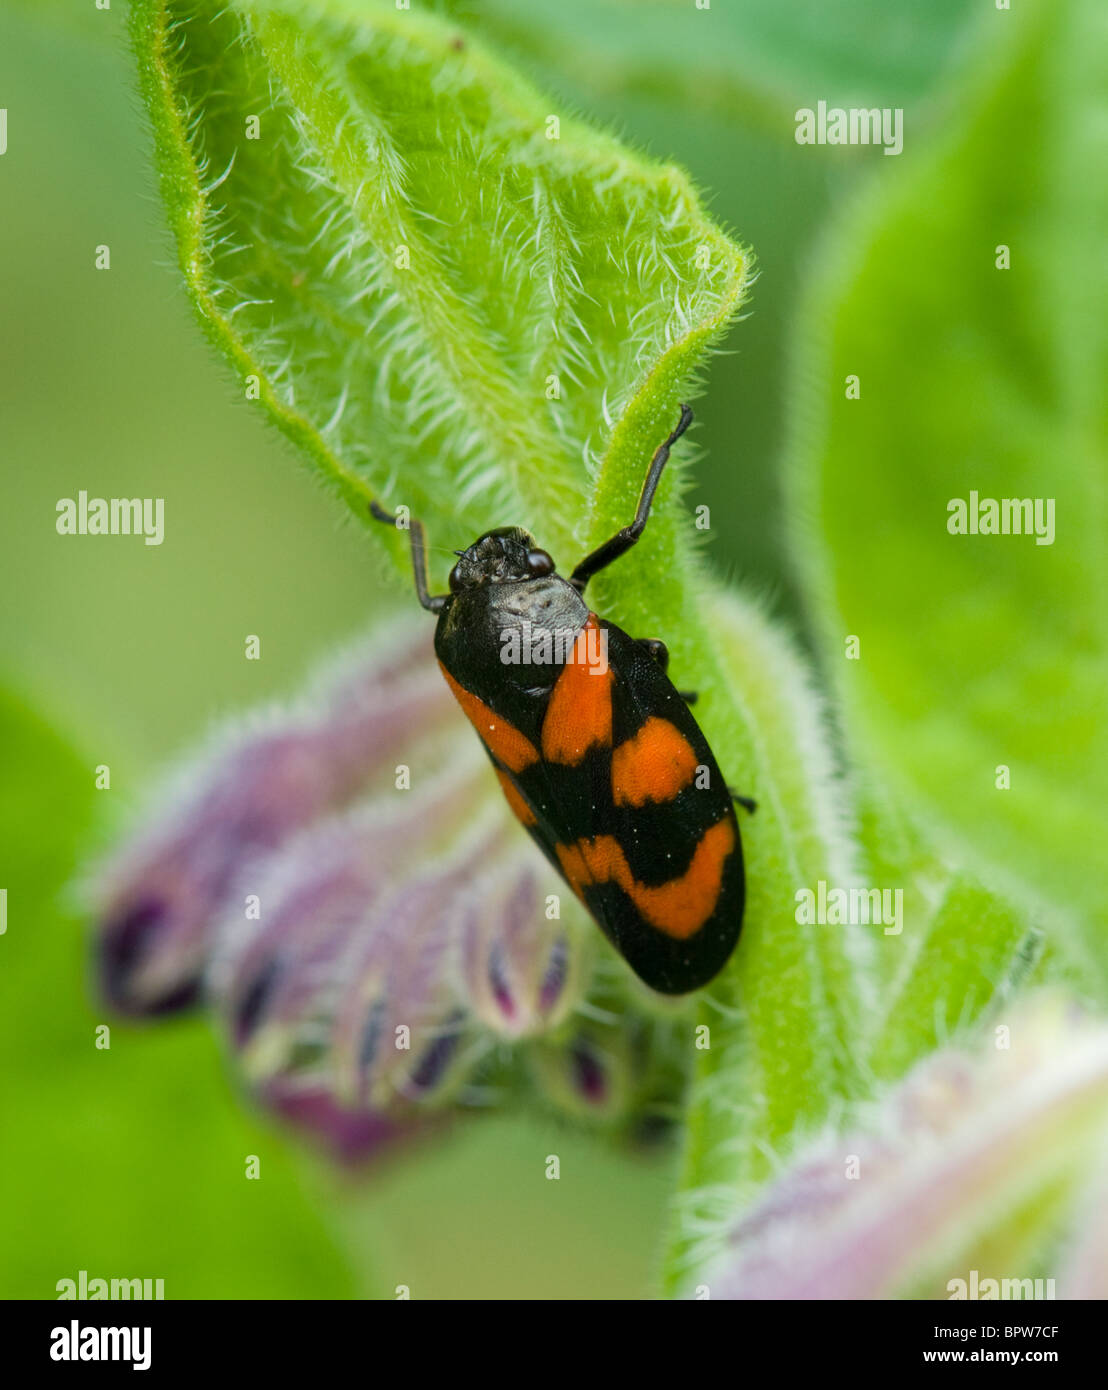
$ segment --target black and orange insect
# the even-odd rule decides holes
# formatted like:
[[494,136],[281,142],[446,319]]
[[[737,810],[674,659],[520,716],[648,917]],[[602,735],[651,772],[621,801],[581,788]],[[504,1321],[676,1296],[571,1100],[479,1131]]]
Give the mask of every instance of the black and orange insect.
[[[418,601],[438,617],[434,644],[444,677],[487,750],[511,809],[645,984],[664,994],[682,994],[710,982],[728,960],[740,934],[745,888],[740,835],[730,790],[688,705],[696,696],[681,694],[667,678],[667,648],[660,640],[636,639],[591,612],[582,595],[592,577],[629,550],[642,535],[670,449],[690,425],[693,412],[683,405],[678,425],[651,460],[633,521],[585,558],[566,580],[558,575],[552,558],[519,526],[490,530],[462,552],[449,577],[450,594],[433,596],[428,592],[425,537],[419,521],[410,521],[411,552]],[[373,517],[395,525],[397,519],[373,503]]]

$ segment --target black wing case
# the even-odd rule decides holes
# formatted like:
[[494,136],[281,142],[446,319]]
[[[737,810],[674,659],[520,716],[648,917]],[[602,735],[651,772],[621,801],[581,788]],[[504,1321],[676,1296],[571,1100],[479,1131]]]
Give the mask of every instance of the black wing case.
[[[666,994],[683,994],[711,981],[730,957],[741,929],[745,890],[740,832],[726,781],[688,706],[648,651],[613,624],[596,624],[606,633],[611,719],[606,736],[589,681],[604,678],[571,674],[574,698],[559,700],[558,685],[543,702],[502,712],[530,734],[543,756],[512,772],[490,752],[515,811],[542,850],[588,908],[615,947],[650,988]],[[552,727],[559,717],[572,709],[591,740],[583,751]]]

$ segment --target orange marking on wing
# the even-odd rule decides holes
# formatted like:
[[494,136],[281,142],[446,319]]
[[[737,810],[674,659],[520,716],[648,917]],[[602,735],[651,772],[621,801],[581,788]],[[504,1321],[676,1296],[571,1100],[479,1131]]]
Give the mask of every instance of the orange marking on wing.
[[552,689],[542,728],[542,752],[545,759],[559,764],[578,765],[592,746],[609,746],[612,735],[612,674],[608,666],[604,632],[599,627],[595,615],[591,613],[577,636],[572,653]]
[[474,726],[490,752],[511,771],[517,773],[539,760],[539,755],[533,744],[507,720],[498,715],[476,696],[458,684],[440,663],[444,677],[466,716]]
[[506,799],[512,811],[524,826],[532,826],[536,824],[536,816],[518,788],[512,780],[509,774],[498,768],[496,772]]
[[581,844],[588,845],[589,840],[573,844],[555,844],[556,853],[568,883],[578,897],[582,897],[584,888],[595,881],[582,851]]
[[658,886],[648,886],[635,881],[619,842],[612,835],[582,839],[571,845],[559,844],[554,848],[568,882],[579,897],[590,884],[614,882],[625,892],[645,920],[663,933],[676,939],[686,939],[700,929],[713,913],[720,894],[724,863],[735,847],[735,834],[729,818],[724,818],[704,833],[684,874]]
[[614,802],[618,805],[640,806],[647,802],[664,802],[670,800],[691,782],[698,765],[695,753],[685,738],[673,724],[653,715],[647,719],[637,733],[614,750],[612,758],[612,782]]

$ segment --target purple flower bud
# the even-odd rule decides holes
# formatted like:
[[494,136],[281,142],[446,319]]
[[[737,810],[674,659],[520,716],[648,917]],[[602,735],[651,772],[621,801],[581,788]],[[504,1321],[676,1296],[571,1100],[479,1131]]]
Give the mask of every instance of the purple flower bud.
[[423,929],[399,942],[392,926],[392,901],[398,880],[425,867],[426,840],[450,826],[471,807],[478,790],[473,774],[445,772],[421,792],[390,793],[352,812],[326,818],[269,855],[251,861],[238,880],[258,906],[258,920],[247,920],[239,907],[220,922],[207,986],[247,1074],[257,1079],[271,1078],[311,1051],[313,1039],[329,1064],[335,1017],[352,971],[365,951],[389,962],[401,945],[410,948],[443,935],[432,913]]
[[179,772],[129,840],[94,873],[89,892],[99,921],[98,962],[103,995],[119,1011],[138,1015],[165,1012],[191,1002],[197,994],[215,918],[237,897],[239,875],[252,856],[278,847],[301,828],[393,777],[393,755],[417,729],[421,738],[445,725],[456,727],[456,710],[429,656],[429,637],[406,620],[391,624],[334,665],[293,708],[253,716],[218,735],[194,761]]
[[[584,914],[513,819],[481,748],[435,669],[425,635],[414,641],[407,622],[387,629],[290,712],[248,721],[210,747],[94,882],[102,924],[99,957],[105,994],[120,1010],[149,1014],[181,1006],[203,992],[211,1001],[232,1054],[257,1099],[346,1159],[376,1153],[426,1128],[432,1111],[441,1115],[486,1056],[500,1065],[497,1041],[532,1038],[563,1024],[580,999],[586,982]],[[603,1042],[585,1036],[554,1050],[570,1103],[602,1118],[622,1112],[627,1101],[623,1040],[617,1029]]]
[[579,1119],[608,1124],[627,1118],[634,1095],[639,1066],[632,1037],[621,1019],[607,1024],[582,1019],[565,1036],[533,1043],[529,1053],[533,1073],[547,1099],[564,1112]]
[[[592,938],[580,930],[576,905],[570,902],[563,883],[525,841],[476,884],[461,938],[462,962],[469,1001],[481,1020],[493,1031],[509,1039],[537,1035],[557,1026],[580,999],[584,954]],[[562,906],[568,907],[571,917],[564,922],[560,916]]]
[[352,1166],[380,1156],[425,1134],[430,1128],[425,1120],[400,1119],[369,1110],[353,1110],[342,1107],[325,1087],[301,1085],[287,1079],[281,1079],[270,1083],[259,1092],[259,1099],[292,1127],[309,1135],[337,1162]]
[[796,1160],[727,1234],[725,1251],[701,1280],[714,1298],[867,1299],[896,1296],[969,1297],[988,1280],[1032,1281],[1041,1271],[1030,1261],[1055,1238],[1061,1192],[1073,1203],[1108,1142],[1108,1028],[1078,1018],[1051,999],[1018,1013],[994,1035],[995,1046],[973,1057],[953,1048],[927,1059],[875,1110],[869,1131],[827,1140]]
[[490,866],[507,881],[518,860],[504,848],[515,829],[502,820],[499,805],[486,805],[460,839],[407,874],[393,875],[387,895],[375,912],[374,929],[359,932],[342,964],[343,983],[334,1000],[333,1048],[337,1093],[349,1102],[385,1107],[399,1100],[426,1104],[444,1099],[466,1075],[480,1048],[479,1032],[458,959],[459,943],[475,916],[495,914],[499,906],[481,891],[486,879],[474,866]]
[[1106,1151],[1095,1177],[1076,1204],[1079,1218],[1068,1244],[1058,1282],[1058,1296],[1072,1300],[1102,1301],[1108,1298],[1108,1151]]

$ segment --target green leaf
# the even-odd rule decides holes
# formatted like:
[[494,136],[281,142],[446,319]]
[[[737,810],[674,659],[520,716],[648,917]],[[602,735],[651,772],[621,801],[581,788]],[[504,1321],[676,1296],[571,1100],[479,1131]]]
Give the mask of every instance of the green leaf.
[[947,1044],[952,1035],[974,1024],[985,1010],[1002,1002],[1030,979],[1041,963],[1043,940],[1026,911],[955,859],[940,859],[914,822],[874,784],[857,786],[859,811],[858,834],[867,883],[902,893],[900,929],[878,932],[875,949],[875,971],[880,994],[865,1021],[867,1069],[876,1080],[896,1079],[930,1050]]
[[698,999],[697,1025],[709,1031],[697,1041],[683,1164],[664,1278],[671,1290],[683,1281],[689,1261],[702,1262],[720,1230],[717,1214],[749,1196],[801,1137],[865,1088],[858,1061],[862,1022],[870,1007],[871,929],[798,924],[796,890],[823,879],[834,885],[855,882],[857,871],[849,829],[851,799],[829,752],[822,704],[792,646],[753,603],[717,594],[708,607],[712,641],[731,706],[711,724],[713,740],[735,753],[725,767],[735,786],[757,797],[757,813],[742,820],[748,895],[743,937],[724,973]]
[[[442,552],[505,520],[538,526],[548,547],[572,554],[590,471],[608,467],[610,449],[635,446],[639,469],[671,426],[690,372],[739,306],[749,278],[749,259],[707,220],[684,174],[649,161],[552,107],[455,24],[389,3],[139,0],[132,21],[144,95],[153,120],[162,186],[190,294],[211,336],[243,378],[258,376],[264,407],[363,519],[370,495],[408,505],[430,524],[432,544]],[[605,519],[613,528],[628,520],[622,493],[619,514]],[[441,586],[444,565],[433,552],[433,580]]]
[[[691,1272],[701,1281],[725,1239],[728,1220],[755,1200],[761,1188],[817,1127],[879,1093],[881,1083],[899,1079],[918,1061],[1000,1008],[1040,969],[1042,944],[1023,910],[968,872],[938,858],[915,824],[871,785],[848,786],[835,772],[821,737],[824,714],[795,655],[777,633],[761,631],[755,612],[726,599],[712,610],[715,638],[764,760],[748,774],[759,796],[789,809],[771,828],[758,824],[765,802],[747,829],[749,922],[732,966],[702,1002],[698,1022],[711,1028],[711,1048],[698,1052],[688,1116],[688,1137],[663,1279],[671,1293],[685,1285]],[[829,888],[859,887],[893,894],[894,923],[807,925],[797,920],[795,891],[816,888],[822,878]]]
[[[1061,0],[1001,15],[981,74],[964,82],[958,105],[962,119],[937,146],[895,162],[842,221],[817,272],[798,329],[797,428],[791,477],[795,549],[820,626],[825,662],[841,696],[850,740],[873,782],[887,787],[949,854],[967,856],[1040,915],[1061,904],[1079,925],[1090,982],[1108,989],[1105,937],[1108,728],[1102,716],[1108,664],[1104,610],[1104,457],[1108,276],[1094,229],[1104,225],[1108,48],[1104,27],[1089,0]],[[975,490],[983,498],[1049,498],[1055,505],[1055,543],[1039,546],[1033,536],[950,534],[948,503]],[[860,660],[844,660],[844,637],[860,637]],[[847,375],[860,378],[860,399],[845,397]],[[1011,269],[997,269],[997,247],[1010,247]]]
[[997,994],[1025,974],[1033,963],[1038,948],[1021,913],[965,873],[950,876],[933,911],[919,923],[900,953],[900,970],[883,995],[875,1020],[870,1021],[869,1064],[875,1076],[884,1080],[900,1076],[910,1065],[976,1019]]
[[[302,1159],[276,1134],[245,1112],[227,1085],[218,1046],[202,1018],[151,1031],[106,1016],[89,987],[88,943],[64,891],[113,792],[94,790],[94,761],[82,757],[17,698],[0,689],[0,741],[5,775],[0,780],[0,885],[7,893],[6,931],[0,934],[0,974],[4,988],[0,1043],[5,1060],[4,1163],[6,1179],[21,1196],[0,1211],[0,1243],[4,1250],[0,1292],[6,1298],[54,1299],[57,1281],[87,1269],[90,1277],[164,1278],[166,1297],[353,1297],[364,1293],[302,1189]],[[247,1182],[244,1164],[247,1154],[260,1156],[264,1181]],[[97,1046],[98,1028],[110,1026],[109,1047]]]
[[828,5],[825,0],[731,0],[701,9],[688,0],[534,0],[524,9],[512,0],[485,0],[472,21],[479,31],[568,84],[572,93],[594,97],[639,96],[684,115],[693,110],[757,124],[786,141],[793,140],[795,108],[823,99],[831,105],[910,106],[929,91],[978,16],[974,0],[935,0],[924,8],[912,0],[887,0],[867,13],[863,24],[849,7]]

